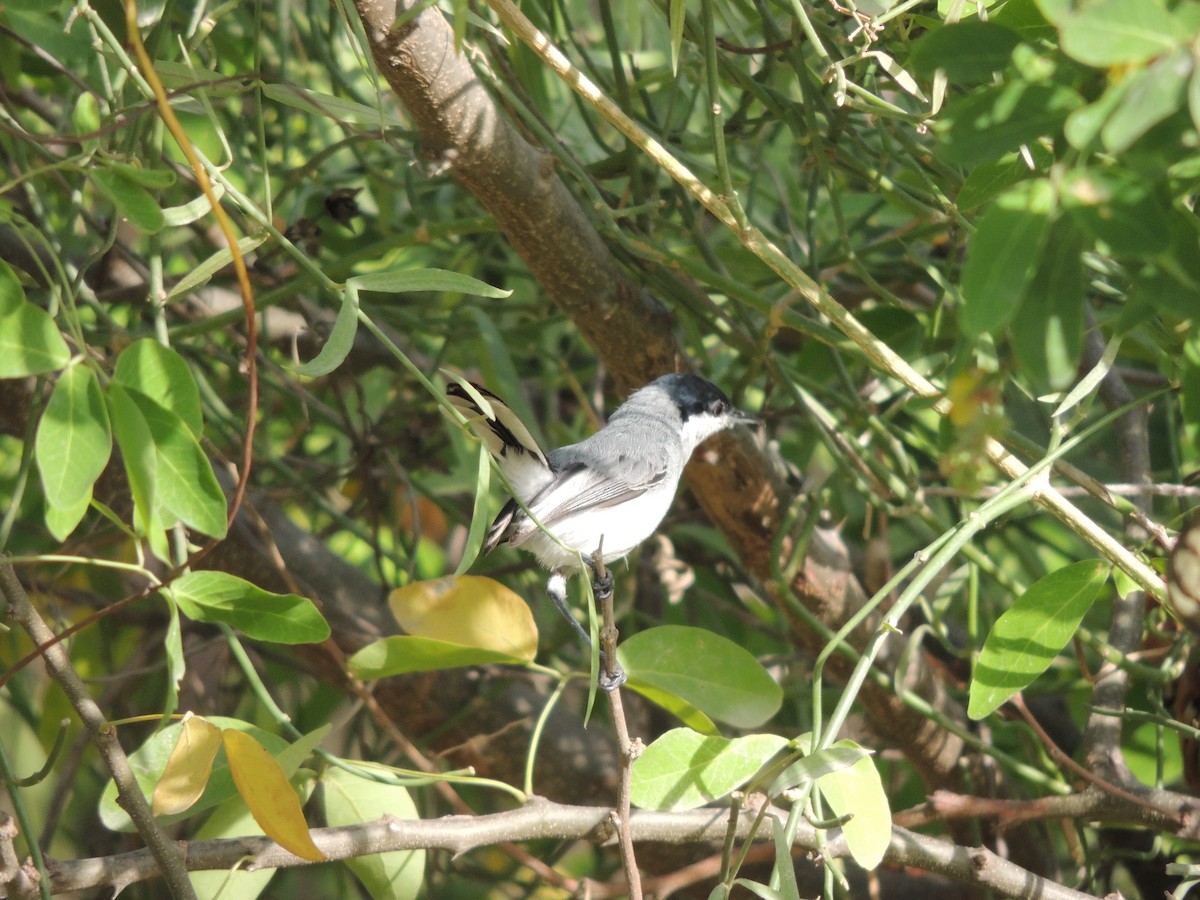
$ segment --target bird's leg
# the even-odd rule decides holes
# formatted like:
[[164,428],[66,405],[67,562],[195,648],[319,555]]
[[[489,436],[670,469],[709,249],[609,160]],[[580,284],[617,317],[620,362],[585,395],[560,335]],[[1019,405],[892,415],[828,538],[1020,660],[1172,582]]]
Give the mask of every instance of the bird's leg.
[[[588,632],[573,615],[567,603],[567,581],[563,572],[555,572],[549,577],[546,588],[547,593],[559,612],[569,623],[587,649],[591,650],[591,638]],[[598,684],[604,691],[613,691],[626,681],[626,675],[618,664],[612,676],[608,676],[604,653],[601,651]],[[612,586],[612,573],[607,573],[607,586],[593,582],[593,589],[599,597],[602,590],[607,590],[611,596]]]

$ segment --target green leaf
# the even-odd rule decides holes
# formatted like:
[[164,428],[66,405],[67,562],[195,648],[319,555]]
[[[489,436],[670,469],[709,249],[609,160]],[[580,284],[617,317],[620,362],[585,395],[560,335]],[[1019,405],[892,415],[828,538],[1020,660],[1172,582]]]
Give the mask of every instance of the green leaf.
[[670,0],[669,18],[670,30],[670,41],[672,72],[673,76],[678,74],[678,64],[686,21],[686,0]]
[[26,302],[24,289],[16,273],[4,260],[0,258],[0,320],[17,312]]
[[617,655],[629,678],[629,685],[634,691],[645,685],[675,695],[715,719],[739,727],[749,728],[762,724],[777,712],[782,702],[782,692],[778,684],[750,653],[738,644],[711,631],[683,626],[661,626],[638,633],[620,645]]
[[278,594],[266,591],[244,580],[223,572],[197,571],[186,574],[170,585],[169,589],[184,614],[194,621],[226,624],[239,630],[253,639],[288,644],[315,643],[327,639],[330,634],[329,626],[311,601],[294,594]]
[[1014,80],[986,88],[972,91],[961,98],[948,103],[935,130],[941,139],[941,146],[947,160],[967,165],[995,160],[1025,144],[1058,134],[1068,114],[1083,103],[1074,90],[1059,84],[1035,83]]
[[1044,244],[1035,275],[1010,327],[1012,348],[1016,358],[1038,395],[1066,388],[1074,381],[1082,348],[1084,321],[1084,273],[1082,255],[1085,249],[1084,234],[1065,217],[1054,223]]
[[164,227],[163,213],[157,201],[145,188],[129,177],[122,171],[111,168],[97,168],[90,173],[97,188],[115,204],[119,213],[140,230],[148,234],[155,234]]
[[735,739],[704,735],[684,727],[669,731],[655,740],[633,764],[631,801],[641,808],[677,811],[691,809],[726,795],[753,777],[759,769],[789,742],[777,735],[757,734]]
[[321,115],[342,123],[373,127],[388,126],[399,128],[408,127],[404,121],[381,106],[371,106],[340,97],[290,85],[265,83],[261,87],[262,93],[268,98],[284,105],[307,113]]
[[1063,52],[1080,62],[1093,66],[1101,67],[1142,62],[1167,53],[1187,38],[1174,18],[1158,0],[1100,0],[1094,3],[1082,4],[1059,22]]
[[870,755],[870,751],[851,742],[844,742],[805,756],[790,765],[774,779],[768,793],[773,798],[784,791],[819,779],[826,775],[855,765],[862,759]]
[[35,305],[26,301],[24,290],[16,273],[6,262],[0,259],[0,378],[24,377],[59,370],[71,360],[70,350],[50,315]]
[[106,466],[112,450],[112,435],[107,411],[99,382],[91,368],[81,361],[65,369],[59,377],[38,426],[35,442],[35,456],[45,495],[47,525],[58,540],[65,540],[81,519],[91,499],[93,485]]
[[357,289],[348,284],[332,329],[324,345],[316,356],[312,360],[297,367],[296,372],[311,377],[319,377],[328,374],[341,365],[353,346],[358,324],[358,302]]
[[[331,765],[321,777],[326,823],[333,827],[376,821],[385,816],[393,816],[402,820],[415,820],[420,816],[407,790],[401,786],[381,783]],[[424,881],[425,851],[393,851],[347,859],[347,864],[375,900],[415,900]]]
[[114,380],[107,386],[106,397],[109,413],[133,499],[135,532],[143,536],[148,535],[155,526],[154,512],[155,508],[156,458],[152,434],[137,405],[120,383]]
[[1127,86],[1114,110],[1101,129],[1100,135],[1105,148],[1112,153],[1122,153],[1153,127],[1184,107],[1188,80],[1193,71],[1193,60],[1188,48],[1180,48],[1129,77]]
[[227,530],[226,501],[207,458],[193,433],[181,417],[138,390],[126,386],[126,390],[137,406],[150,429],[156,451],[155,482],[159,508],[172,523],[176,519],[211,537],[223,538]]
[[[859,865],[868,870],[873,869],[881,863],[890,843],[892,830],[892,822],[889,803],[877,770],[871,757],[866,757],[849,767],[837,770],[819,779],[816,786],[837,817],[850,813],[854,816],[841,827],[852,856]],[[840,740],[833,746],[839,748],[859,748],[858,744],[850,740]]]
[[1039,179],[1020,184],[1006,192],[980,219],[969,246],[961,280],[963,307],[961,321],[964,332],[971,336],[998,332],[1012,319],[1034,273],[1054,205],[1054,192],[1048,180]]
[[[164,300],[164,306],[179,297],[184,296],[204,285],[218,272],[231,264],[234,255],[228,247],[224,247],[195,267],[169,290]],[[266,241],[269,236],[265,233],[241,238],[237,245],[242,254],[246,255]]]
[[433,268],[421,269],[394,269],[355,276],[348,281],[347,286],[353,285],[358,291],[372,291],[386,293],[396,293],[426,291],[443,292],[454,292],[497,299],[509,297],[512,292],[494,287],[469,276],[456,272]]
[[1055,657],[1071,639],[1108,577],[1109,565],[1101,560],[1084,560],[1066,566],[1038,580],[999,617],[987,637],[975,667],[969,693],[968,715],[973,719],[980,719],[994,711],[1010,697],[1030,684],[1049,667]]
[[129,388],[137,391],[179,416],[198,439],[203,435],[203,423],[199,390],[186,361],[173,349],[150,338],[143,338],[126,347],[118,358],[114,373],[114,380]]
[[1105,243],[1112,252],[1120,256],[1140,256],[1154,254],[1161,250],[1166,240],[1163,224],[1169,220],[1168,208],[1153,194],[1153,186],[1144,178],[1116,168],[1103,169],[1072,169],[1060,180],[1059,189],[1063,209],[1090,236]]
[[909,63],[916,74],[929,78],[939,69],[944,70],[952,81],[971,84],[988,82],[995,72],[1004,69],[1009,62],[1013,48],[1021,41],[1017,33],[1005,27],[973,17],[926,33],[914,43]]
[[364,679],[375,679],[412,672],[435,671],[475,665],[500,664],[527,665],[526,659],[497,650],[470,646],[437,639],[404,635],[392,636],[372,642],[355,653],[347,662],[349,670],[358,677]]
[[109,160],[106,165],[110,169],[137,184],[152,190],[160,190],[168,188],[174,185],[177,179],[175,173],[168,169],[149,169]]

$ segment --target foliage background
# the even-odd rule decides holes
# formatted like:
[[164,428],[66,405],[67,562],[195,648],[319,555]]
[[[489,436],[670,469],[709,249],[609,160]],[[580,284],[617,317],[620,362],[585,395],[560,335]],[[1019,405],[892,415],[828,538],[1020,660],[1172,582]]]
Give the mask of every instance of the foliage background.
[[[505,217],[505,156],[488,195],[474,157],[395,100],[369,53],[370,4],[143,5],[141,31],[191,140],[215,166],[240,233],[261,236],[251,271],[263,325],[251,521],[208,561],[268,588],[320,597],[343,651],[393,629],[381,602],[385,589],[453,571],[464,553],[478,471],[474,448],[426,389],[362,328],[341,368],[311,380],[294,369],[322,346],[352,275],[436,266],[512,291],[504,301],[448,291],[361,294],[363,312],[428,377],[445,365],[475,377],[515,405],[550,447],[587,435],[629,388],[675,363],[675,348],[765,422],[756,456],[776,504],[763,514],[760,495],[720,491],[699,471],[656,541],[619,579],[619,622],[627,635],[664,621],[710,628],[745,645],[777,671],[787,698],[771,729],[791,737],[811,727],[816,696],[832,709],[839,685],[812,682],[812,656],[853,610],[837,610],[826,576],[797,558],[818,541],[872,594],[917,553],[962,525],[1007,481],[989,439],[1033,465],[1062,441],[1087,432],[1052,478],[1078,505],[1078,518],[1027,502],[991,521],[922,595],[869,683],[851,733],[876,749],[894,811],[922,804],[931,789],[1016,799],[1088,793],[1021,725],[996,714],[970,725],[963,714],[972,663],[995,619],[1038,578],[1098,553],[1079,533],[1088,522],[1138,558],[1159,559],[1195,498],[1200,352],[1192,323],[1200,306],[1195,194],[1200,168],[1196,7],[1183,2],[949,1],[892,4],[540,4],[522,9],[603,91],[727,204],[736,190],[744,226],[727,227],[501,24],[495,8],[454,3],[445,12],[505,119],[542,152],[540,178],[560,177],[612,258],[604,281],[563,231],[525,239]],[[247,404],[240,305],[230,269],[210,266],[223,244],[208,217],[180,224],[199,189],[160,119],[124,64],[125,26],[118,6],[16,1],[0,10],[3,110],[0,254],[105,384],[122,349],[150,335],[186,359],[204,410],[203,448],[221,473],[239,461]],[[1026,699],[1062,748],[1126,788],[1195,791],[1171,699],[1188,696],[1190,638],[1149,595],[1108,588]],[[47,618],[61,628],[144,586],[146,575],[82,563],[89,558],[138,564],[127,485],[115,457],[98,479],[95,505],[64,542],[52,538],[32,441],[54,377],[0,380],[0,539]],[[1085,891],[1161,896],[1167,863],[1188,860],[1184,829],[1120,810],[1060,828],[1051,817],[997,838],[994,815],[961,824],[925,806],[926,826],[966,844],[987,840],[1024,866]],[[517,783],[526,745],[518,702],[550,687],[500,668],[454,679],[415,677],[388,713],[424,752]],[[69,651],[110,719],[160,713],[172,698],[162,653],[169,623],[162,603],[142,601],[77,634]],[[344,693],[335,657],[256,642],[250,650],[260,675],[301,732],[335,720],[339,754],[394,761],[396,743]],[[108,855],[125,845],[93,818],[105,774],[78,728],[67,728],[67,752],[39,786],[20,790],[49,851],[61,858]],[[185,622],[179,707],[275,727],[216,631]],[[40,767],[66,706],[35,665],[6,684],[4,750],[19,775]],[[563,746],[545,747],[546,794],[606,803],[611,748],[601,734],[561,731],[590,744],[582,764]],[[516,556],[502,553],[475,565],[531,599],[542,631],[542,660],[564,670],[581,662],[569,635],[538,600],[541,576]],[[430,895],[515,884],[534,877],[507,858],[482,854],[430,863]],[[275,875],[271,896],[314,883],[327,895],[357,889],[342,868]],[[573,876],[610,877],[616,856],[572,848],[563,862]],[[809,303],[830,296],[872,332],[856,343]],[[659,711],[637,708],[634,727],[647,741],[672,723]],[[699,507],[731,509],[743,532],[716,531]],[[6,668],[31,648],[16,630],[3,637]],[[889,351],[933,384],[925,397],[885,353]],[[1144,715],[1125,726],[1090,709],[1115,705]],[[446,813],[444,797],[418,791],[422,816]],[[806,280],[780,270],[761,242],[773,242]],[[136,747],[155,726],[121,726],[122,744]],[[1066,393],[1099,364],[1098,376],[1053,417]],[[1084,821],[1150,826],[1134,838]],[[1118,677],[1092,681],[1104,658],[1120,666]],[[1130,490],[1088,496],[1089,479]],[[582,698],[570,694],[561,714],[576,723]],[[901,707],[928,727],[894,726]],[[636,328],[611,311],[632,301]],[[499,802],[463,789],[478,811]],[[1157,793],[1153,802],[1175,809],[1182,795]],[[755,544],[744,522],[770,521]]]

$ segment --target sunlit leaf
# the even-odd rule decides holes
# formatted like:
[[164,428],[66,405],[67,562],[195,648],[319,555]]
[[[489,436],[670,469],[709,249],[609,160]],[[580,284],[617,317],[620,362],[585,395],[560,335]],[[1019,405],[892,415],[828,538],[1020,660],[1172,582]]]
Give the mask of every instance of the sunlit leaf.
[[[182,726],[178,721],[156,732],[129,755],[129,763],[137,783],[147,798],[151,797],[174,749]],[[236,795],[236,789],[223,752],[218,754],[207,786],[201,798],[185,813],[163,817],[163,825],[198,814]],[[102,792],[98,810],[100,818],[105,827],[113,831],[132,832],[137,831],[125,810],[118,805],[116,786],[110,778]],[[239,720],[220,716],[206,716],[207,721],[221,729],[245,729],[273,753],[279,754],[290,746],[282,738]]]
[[178,739],[154,792],[151,806],[155,815],[170,815],[186,811],[199,799],[208,783],[213,761],[222,743],[222,734],[220,729],[199,716],[187,715],[182,722]]
[[[39,423],[35,443],[35,456],[45,495],[48,527],[58,540],[65,540],[81,519],[91,498],[93,484],[104,469],[111,454],[112,438],[108,413],[97,377],[89,366],[80,361],[66,369],[59,377]],[[55,513],[70,512],[63,518],[56,518]]]
[[511,295],[511,291],[493,287],[477,279],[456,272],[433,268],[420,269],[394,269],[355,276],[349,281],[357,290],[391,293],[426,291],[463,293],[468,295],[495,298],[504,298]]
[[8,264],[0,259],[0,378],[9,378],[40,374],[60,369],[71,360],[70,350],[51,317],[42,309],[26,300],[23,288],[16,274]]
[[348,669],[360,679],[375,679],[414,672],[435,671],[477,665],[500,664],[520,665],[529,662],[527,658],[518,657],[504,652],[416,636],[392,636],[372,642],[356,652],[348,661]]
[[222,739],[234,781],[240,794],[264,832],[281,846],[301,858],[312,861],[322,861],[326,857],[313,843],[298,797],[276,759],[254,738],[242,731],[226,730],[222,732]]
[[177,519],[196,530],[214,537],[224,537],[227,531],[226,502],[209,461],[201,448],[195,435],[179,415],[138,390],[127,388],[127,392],[138,408],[150,429],[156,453],[155,482],[158,504],[170,525]]
[[[874,869],[883,859],[891,840],[892,822],[889,803],[876,767],[871,757],[864,757],[851,766],[836,770],[818,780],[818,789],[836,816],[853,815],[841,828],[854,861],[867,870]],[[836,748],[862,749],[852,740],[842,740],[832,746]]]
[[330,636],[330,627],[311,600],[293,594],[278,594],[267,591],[231,574],[215,571],[195,571],[186,574],[171,584],[170,589],[184,614],[195,621],[224,623],[241,631],[249,637],[259,640],[291,644],[321,642]]
[[121,455],[134,504],[134,522],[138,535],[148,535],[155,526],[156,455],[152,436],[149,427],[137,406],[119,382],[109,382],[105,393],[113,429]]
[[[406,789],[398,785],[381,783],[331,765],[322,776],[323,798],[327,824],[331,826],[351,825],[378,820],[386,815],[402,819],[414,820],[419,818],[416,807]],[[424,880],[425,851],[394,851],[385,853],[365,855],[347,860],[347,864],[376,900],[406,900],[417,897]]]
[[414,582],[392,591],[388,599],[389,606],[398,623],[409,634],[471,647],[497,651],[518,659],[533,661],[537,650],[537,629],[527,603],[513,591],[491,578],[467,575]]
[[157,201],[147,189],[117,169],[100,167],[93,170],[90,175],[96,185],[115,205],[119,213],[140,230],[148,234],[153,234],[161,230],[164,225],[163,213]]
[[1027,286],[1033,276],[1054,205],[1054,193],[1048,181],[1039,179],[1020,184],[1006,192],[982,215],[970,244],[961,279],[963,306],[961,321],[964,332],[973,336],[995,332],[1007,324],[1016,313]]
[[203,433],[203,422],[199,389],[186,361],[173,349],[153,339],[145,338],[131,344],[121,352],[114,370],[114,380],[129,388],[137,391],[179,416],[198,439]]
[[629,677],[629,686],[636,690],[643,684],[677,696],[712,718],[735,726],[748,728],[760,725],[777,712],[782,701],[782,692],[778,684],[754,657],[740,645],[711,631],[683,626],[661,626],[636,633],[618,647],[618,658]]
[[1055,657],[1069,642],[1108,577],[1109,565],[1101,560],[1084,560],[1063,567],[1038,580],[997,619],[985,641],[975,667],[969,693],[968,715],[973,719],[979,719],[991,713],[1018,691],[1029,685],[1048,668]]
[[687,728],[678,728],[667,732],[652,743],[634,763],[632,774],[632,802],[642,808],[664,810],[684,810],[694,808],[726,795],[749,780],[764,764],[788,743],[782,736],[759,734],[733,739],[700,734]]
[[1159,0],[1099,0],[1093,3],[1079,4],[1072,13],[1061,21],[1062,50],[1068,55],[1085,64],[1101,67],[1144,61],[1165,54],[1179,44],[1184,37],[1175,19]]

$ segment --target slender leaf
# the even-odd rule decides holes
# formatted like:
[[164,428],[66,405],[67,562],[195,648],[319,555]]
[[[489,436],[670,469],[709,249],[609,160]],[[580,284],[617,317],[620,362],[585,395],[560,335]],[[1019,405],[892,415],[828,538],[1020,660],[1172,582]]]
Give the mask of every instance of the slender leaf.
[[1110,566],[1101,560],[1084,560],[1066,566],[1038,580],[996,621],[986,639],[975,667],[969,693],[968,715],[973,719],[980,719],[994,711],[1010,697],[1030,684],[1047,669],[1055,657],[1069,642],[1107,579]]
[[45,495],[48,527],[57,539],[64,540],[80,521],[92,496],[92,486],[104,469],[111,454],[112,436],[108,413],[97,377],[88,365],[80,361],[65,370],[59,377],[38,426],[35,442],[35,456]]

